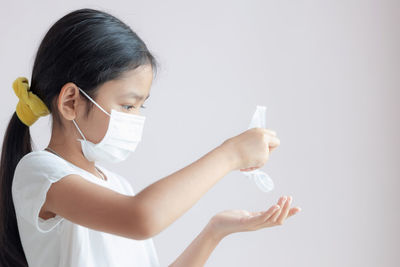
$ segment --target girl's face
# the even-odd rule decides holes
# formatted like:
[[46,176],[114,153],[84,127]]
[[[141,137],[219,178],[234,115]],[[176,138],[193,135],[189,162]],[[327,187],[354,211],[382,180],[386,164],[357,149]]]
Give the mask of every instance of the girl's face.
[[[153,78],[153,73],[150,65],[143,65],[133,70],[127,71],[121,78],[104,83],[99,89],[96,97],[92,99],[110,114],[112,109],[129,114],[135,114],[140,115],[141,107],[146,100],[150,95],[150,90]],[[85,115],[87,102],[85,100],[81,99],[77,107],[76,116],[75,120],[83,133],[88,140],[94,143],[98,143],[103,139],[108,127],[110,117],[95,105],[91,109],[88,118],[86,119]],[[84,98],[89,101],[89,99],[81,93],[81,98]],[[78,138],[82,138],[78,132],[77,133]],[[75,126],[71,122],[72,127],[75,128]]]

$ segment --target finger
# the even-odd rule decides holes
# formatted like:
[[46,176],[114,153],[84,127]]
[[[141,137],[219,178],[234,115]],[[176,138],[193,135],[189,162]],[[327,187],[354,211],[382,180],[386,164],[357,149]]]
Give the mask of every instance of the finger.
[[284,206],[280,215],[277,220],[277,224],[282,225],[288,214],[290,205],[292,201],[292,197],[290,196],[288,196]]
[[266,132],[271,135],[274,136],[276,136],[276,132],[270,129],[268,129],[264,128],[265,132]]
[[272,149],[270,148],[274,149],[280,145],[280,139],[276,137],[271,137],[268,143],[269,148]]
[[276,220],[279,216],[282,210],[283,205],[286,199],[286,197],[284,196],[280,198],[278,202],[278,204],[280,207],[280,208],[269,220],[269,221],[274,222],[276,222]]
[[283,207],[284,204],[287,198],[286,196],[281,196],[278,200],[277,204],[281,207]]
[[251,168],[240,169],[240,171],[251,171],[260,167],[249,167]]
[[261,223],[269,219],[274,213],[275,212],[279,209],[279,206],[277,205],[273,205],[266,211],[260,212],[256,219],[254,220]]
[[278,146],[274,147],[269,147],[269,153],[273,152]]
[[300,207],[296,207],[291,209],[290,210],[287,217],[288,219],[289,217],[294,215],[301,211],[301,208]]
[[254,225],[254,226],[258,225],[262,223],[266,220],[278,209],[278,205],[273,205],[275,206],[270,207],[267,211],[253,212],[252,211],[250,216],[243,217],[240,219],[242,223],[242,224],[247,225]]

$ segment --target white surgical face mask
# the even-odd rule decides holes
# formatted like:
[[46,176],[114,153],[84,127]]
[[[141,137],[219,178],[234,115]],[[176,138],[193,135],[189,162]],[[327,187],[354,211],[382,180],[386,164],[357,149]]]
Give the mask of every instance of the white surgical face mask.
[[129,114],[111,109],[111,115],[99,105],[80,88],[78,89],[105,113],[110,116],[108,128],[104,137],[99,143],[95,144],[85,138],[82,132],[79,128],[74,119],[73,122],[83,139],[77,139],[81,144],[82,151],[85,157],[90,161],[109,162],[114,163],[123,161],[129,156],[131,152],[134,152],[138,144],[141,140],[145,118],[145,116],[133,114]]

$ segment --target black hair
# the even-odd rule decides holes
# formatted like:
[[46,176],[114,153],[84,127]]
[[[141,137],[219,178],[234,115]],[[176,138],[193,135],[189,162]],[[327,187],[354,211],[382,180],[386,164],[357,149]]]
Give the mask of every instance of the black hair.
[[[46,104],[52,116],[53,128],[55,122],[58,126],[63,127],[57,107],[57,98],[63,85],[69,82],[73,82],[95,100],[97,89],[105,82],[122,77],[126,71],[135,69],[140,66],[150,64],[154,75],[157,73],[158,63],[141,38],[127,25],[109,13],[93,9],[84,8],[70,12],[54,23],[44,37],[38,49],[33,66],[30,89],[35,94]],[[29,127],[22,123],[14,112],[11,117],[4,136],[0,166],[0,266],[11,266],[15,267],[28,266],[19,235],[12,195],[12,181],[17,164],[22,157],[32,151],[32,142]],[[84,98],[87,104],[87,114],[93,105],[88,99]]]

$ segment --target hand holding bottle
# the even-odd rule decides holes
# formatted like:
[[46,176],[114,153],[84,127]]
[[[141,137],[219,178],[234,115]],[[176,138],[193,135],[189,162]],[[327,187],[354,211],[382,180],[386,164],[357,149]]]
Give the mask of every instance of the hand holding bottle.
[[222,146],[225,150],[232,162],[233,170],[250,171],[262,167],[268,160],[271,152],[279,146],[280,142],[275,132],[269,129],[256,127],[247,130],[238,135],[230,138],[223,142]]

